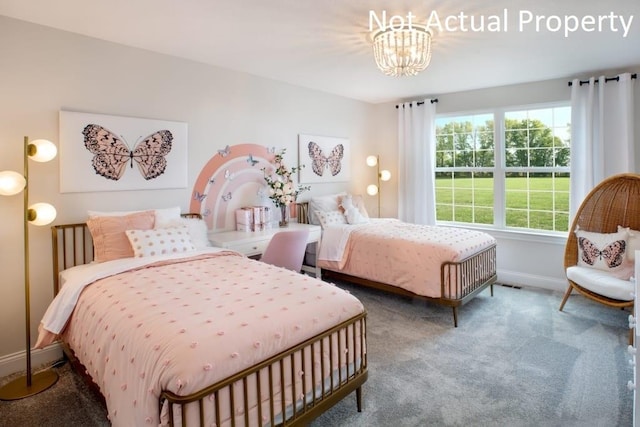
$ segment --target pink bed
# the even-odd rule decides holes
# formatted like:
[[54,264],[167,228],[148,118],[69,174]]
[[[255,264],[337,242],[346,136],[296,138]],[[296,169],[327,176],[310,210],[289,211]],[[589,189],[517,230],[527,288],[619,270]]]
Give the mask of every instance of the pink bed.
[[333,276],[398,293],[421,297],[451,306],[454,310],[454,323],[457,327],[457,313],[456,308],[496,281],[495,239],[486,233],[459,228],[410,224],[394,219],[372,219],[365,223],[354,225],[342,224],[325,227],[316,265],[321,268],[324,276]]
[[[44,318],[38,345],[42,346],[58,334],[70,352],[85,368],[105,398],[110,421],[114,425],[269,425],[306,423],[350,392],[356,389],[360,408],[360,386],[366,380],[365,309],[356,298],[338,288],[309,277],[251,260],[236,253],[210,248],[191,253],[144,259],[129,258],[100,263],[89,263],[66,269],[60,276],[61,289]],[[76,232],[84,227],[80,225],[54,227],[54,235],[66,235],[72,228],[74,237],[61,239],[67,244],[86,240]],[[69,263],[67,251],[56,247],[61,240],[56,237],[54,265]],[[77,264],[75,254],[70,263]]]

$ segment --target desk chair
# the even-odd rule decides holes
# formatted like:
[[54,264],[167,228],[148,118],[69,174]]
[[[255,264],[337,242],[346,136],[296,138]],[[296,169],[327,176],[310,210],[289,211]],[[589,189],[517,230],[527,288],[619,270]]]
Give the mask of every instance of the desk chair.
[[260,261],[298,272],[302,271],[301,270],[304,256],[309,235],[309,230],[293,230],[289,231],[281,231],[274,234],[263,254]]

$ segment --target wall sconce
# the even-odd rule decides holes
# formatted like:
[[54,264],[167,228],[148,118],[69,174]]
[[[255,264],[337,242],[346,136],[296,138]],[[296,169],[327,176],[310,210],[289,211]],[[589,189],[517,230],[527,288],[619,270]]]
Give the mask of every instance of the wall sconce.
[[377,195],[378,209],[378,217],[380,217],[381,207],[381,191],[380,187],[381,181],[389,181],[391,177],[390,171],[386,170],[380,170],[379,159],[379,155],[369,155],[366,160],[367,165],[371,167],[377,167],[377,184],[370,184],[367,188],[367,193],[371,196]]
[[51,387],[58,379],[58,374],[50,370],[46,370],[33,375],[31,365],[30,297],[29,260],[29,223],[36,225],[47,225],[55,219],[56,211],[52,205],[45,203],[38,203],[28,206],[28,186],[29,182],[28,165],[28,158],[40,162],[46,162],[52,160],[57,155],[57,148],[53,143],[47,140],[36,140],[29,143],[28,137],[24,137],[24,175],[11,171],[0,171],[0,195],[11,196],[23,192],[24,208],[23,228],[24,232],[24,282],[25,304],[26,344],[26,374],[8,383],[0,388],[0,400],[17,400],[37,394]]

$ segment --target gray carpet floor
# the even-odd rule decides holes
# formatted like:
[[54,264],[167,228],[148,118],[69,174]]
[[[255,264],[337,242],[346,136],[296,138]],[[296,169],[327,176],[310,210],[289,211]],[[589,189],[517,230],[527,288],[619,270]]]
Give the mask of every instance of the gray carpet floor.
[[[352,285],[341,284],[360,299],[368,310],[368,348],[369,378],[363,387],[364,409],[360,414],[356,411],[355,395],[349,396],[313,422],[312,427],[333,426],[632,426],[632,393],[625,387],[633,372],[626,349],[628,337],[627,320],[628,312],[602,306],[575,295],[570,298],[563,313],[558,311],[561,294],[543,290],[496,286],[493,298],[487,290],[459,310],[459,328],[453,328],[451,309]],[[0,403],[0,426],[109,426],[103,408],[67,364],[56,369],[60,374],[60,380],[54,387],[36,396],[18,401]]]

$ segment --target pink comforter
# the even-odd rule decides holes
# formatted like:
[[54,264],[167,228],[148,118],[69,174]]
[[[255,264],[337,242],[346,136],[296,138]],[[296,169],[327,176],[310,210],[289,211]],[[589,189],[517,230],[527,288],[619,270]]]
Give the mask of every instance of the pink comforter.
[[[394,219],[376,219],[369,223],[350,227],[348,239],[340,261],[330,261],[319,258],[317,263],[319,267],[399,287],[419,295],[430,297],[441,297],[440,275],[442,263],[448,261],[460,261],[496,243],[495,239],[486,233],[465,229],[448,227],[411,224]],[[323,238],[322,244],[326,243]]]
[[356,298],[338,288],[307,276],[291,272],[226,252],[184,259],[136,269],[99,280],[84,289],[62,335],[88,370],[105,396],[110,420],[114,426],[160,425],[167,421],[160,419],[158,397],[161,390],[169,390],[181,395],[192,393],[259,362],[362,312],[364,307]]

